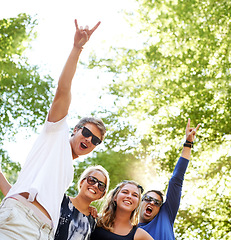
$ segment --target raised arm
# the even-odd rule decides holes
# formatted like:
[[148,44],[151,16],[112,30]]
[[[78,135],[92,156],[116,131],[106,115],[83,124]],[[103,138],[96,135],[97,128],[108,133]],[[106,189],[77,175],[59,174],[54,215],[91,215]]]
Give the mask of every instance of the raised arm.
[[84,45],[89,39],[93,33],[98,27],[101,23],[99,22],[91,29],[89,29],[87,25],[84,29],[82,27],[78,27],[78,24],[76,19],[75,21],[75,26],[76,30],[74,38],[74,43],[70,54],[64,67],[59,79],[58,84],[58,85],[54,99],[50,109],[48,117],[48,121],[52,122],[56,122],[60,120],[68,114],[69,107],[71,102],[71,90],[72,80],[75,74],[79,57]]
[[174,222],[180,205],[181,195],[184,177],[189,161],[191,153],[191,148],[190,148],[192,142],[194,141],[196,133],[200,126],[200,124],[198,124],[196,128],[191,128],[190,125],[190,120],[189,118],[186,127],[186,140],[191,143],[185,143],[189,145],[188,146],[184,146],[182,152],[181,156],[178,161],[176,165],[172,176],[169,182],[166,198],[165,205],[169,210],[168,210],[170,214],[169,216],[172,223]]
[[189,143],[186,142],[186,145],[187,143],[189,147],[185,146],[183,148],[182,152],[181,157],[183,157],[189,160],[190,160],[191,152],[191,150],[190,145],[192,145],[191,143],[194,141],[196,133],[200,126],[200,124],[198,124],[196,128],[191,128],[190,125],[190,119],[188,119],[188,122],[186,126],[186,141],[191,142]]

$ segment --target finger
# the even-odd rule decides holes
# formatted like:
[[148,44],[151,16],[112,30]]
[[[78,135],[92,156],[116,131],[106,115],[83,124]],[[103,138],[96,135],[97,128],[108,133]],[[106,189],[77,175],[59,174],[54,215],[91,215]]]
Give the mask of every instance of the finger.
[[197,131],[199,128],[201,124],[202,123],[199,123],[196,128],[195,130]]
[[83,32],[84,36],[84,37],[88,42],[89,38],[87,31],[84,30]]
[[188,121],[186,127],[186,133],[190,131],[190,118],[188,118]]
[[190,128],[190,118],[188,118],[187,127],[188,128]]
[[97,29],[101,22],[99,21],[90,31],[90,35]]
[[77,30],[79,29],[78,26],[77,19],[75,19],[75,26]]
[[89,30],[89,26],[87,24],[85,27],[85,30]]

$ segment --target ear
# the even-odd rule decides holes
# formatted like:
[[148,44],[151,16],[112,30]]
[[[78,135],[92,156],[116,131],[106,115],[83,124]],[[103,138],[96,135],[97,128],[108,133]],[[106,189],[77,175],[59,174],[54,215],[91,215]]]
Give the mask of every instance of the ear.
[[79,186],[81,190],[82,186],[82,185],[85,179],[84,179],[80,182]]
[[78,128],[76,126],[73,131],[72,135],[76,135],[75,134],[78,130]]

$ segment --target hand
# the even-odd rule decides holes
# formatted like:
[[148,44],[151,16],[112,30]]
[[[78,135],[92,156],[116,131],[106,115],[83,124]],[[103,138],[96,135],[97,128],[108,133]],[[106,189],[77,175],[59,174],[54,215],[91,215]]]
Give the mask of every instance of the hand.
[[190,128],[190,119],[189,117],[188,122],[186,128],[186,140],[191,141],[189,142],[193,142],[195,138],[196,133],[199,128],[201,124],[198,124],[196,128]]
[[78,48],[82,48],[84,44],[88,41],[94,31],[97,29],[101,22],[100,21],[90,30],[88,26],[86,26],[83,30],[83,27],[78,27],[78,24],[76,19],[75,18],[75,23],[76,31],[74,39],[74,46]]
[[92,206],[89,206],[89,211],[93,218],[97,218],[98,217],[98,213],[96,208]]

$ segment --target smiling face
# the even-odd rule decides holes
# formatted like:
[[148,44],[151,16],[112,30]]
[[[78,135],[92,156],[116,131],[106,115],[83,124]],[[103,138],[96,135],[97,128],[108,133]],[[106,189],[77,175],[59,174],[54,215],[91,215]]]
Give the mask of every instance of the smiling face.
[[[91,202],[100,199],[104,194],[104,192],[100,191],[98,187],[98,183],[92,185],[88,183],[86,178],[84,179],[83,179],[80,185],[80,190],[79,195],[85,196],[84,197],[85,199]],[[102,172],[95,170],[88,175],[96,178],[100,181],[106,184],[107,184],[106,178],[104,174]]]
[[[158,213],[160,211],[160,207],[154,205],[153,201],[149,203],[145,201],[143,201],[141,202],[140,217],[140,222],[143,223],[147,223],[151,221]],[[147,195],[159,200],[162,201],[161,197],[156,193],[154,192],[149,192]]]
[[[92,136],[88,137],[84,137],[82,134],[82,129],[79,129],[75,128],[73,132],[74,135],[72,136],[70,140],[70,144],[72,149],[72,154],[74,159],[81,155],[85,155],[93,151],[96,146],[91,142]],[[101,133],[97,126],[95,124],[91,123],[86,123],[84,126],[89,129],[92,133],[93,134],[100,139],[101,139]]]
[[139,190],[137,186],[133,184],[128,183],[121,188],[114,200],[116,201],[117,205],[117,209],[121,209],[125,211],[130,211],[131,213],[137,208],[139,204],[140,196]]

